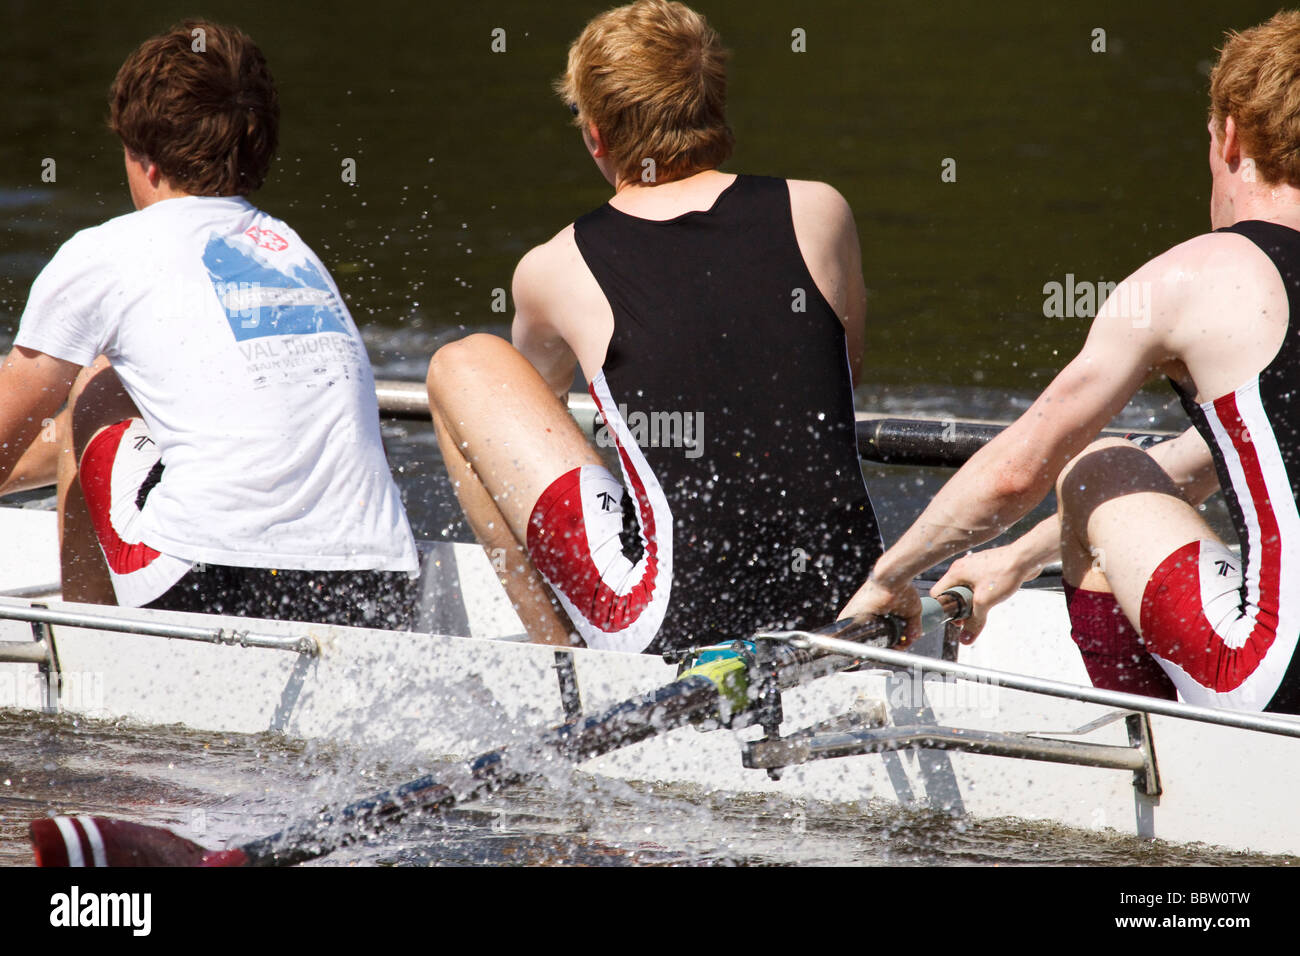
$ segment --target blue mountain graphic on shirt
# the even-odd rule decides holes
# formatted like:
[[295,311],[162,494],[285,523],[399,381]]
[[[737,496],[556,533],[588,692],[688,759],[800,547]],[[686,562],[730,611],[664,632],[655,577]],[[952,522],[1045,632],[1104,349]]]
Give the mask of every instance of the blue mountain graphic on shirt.
[[312,262],[293,266],[291,272],[283,272],[261,261],[253,253],[222,237],[213,234],[206,245],[203,257],[210,279],[237,341],[266,336],[315,334],[329,332],[348,333],[342,311],[325,278]]

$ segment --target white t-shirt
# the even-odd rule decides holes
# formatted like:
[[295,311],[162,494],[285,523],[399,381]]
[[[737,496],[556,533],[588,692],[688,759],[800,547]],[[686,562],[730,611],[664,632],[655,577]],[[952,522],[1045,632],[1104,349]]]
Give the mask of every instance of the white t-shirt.
[[78,233],[62,246],[34,283],[14,344],[84,365],[106,354],[160,448],[164,475],[147,497],[139,525],[141,541],[168,556],[212,564],[304,570],[416,570],[418,561],[408,523],[382,447],[373,377],[363,342],[328,271],[294,231],[239,197],[187,197],[166,200]]

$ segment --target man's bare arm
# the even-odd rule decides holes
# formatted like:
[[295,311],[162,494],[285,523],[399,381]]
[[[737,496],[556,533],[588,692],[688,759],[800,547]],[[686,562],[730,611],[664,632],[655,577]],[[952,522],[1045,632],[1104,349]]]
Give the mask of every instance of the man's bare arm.
[[[869,579],[844,609],[852,616],[893,612],[911,619],[910,631],[916,631],[919,602],[910,582],[916,574],[1002,532],[1045,497],[1063,467],[1095,437],[1155,369],[1171,361],[1167,338],[1178,314],[1185,288],[1175,283],[1162,287],[1160,277],[1170,273],[1169,264],[1160,256],[1119,285],[1095,321],[1082,351],[1054,380],[1024,415],[976,455],[948,482],[904,536],[880,558]],[[1139,300],[1136,289],[1154,287],[1146,314],[1126,315],[1121,305]]]
[[946,484],[912,527],[878,563],[873,575],[885,588],[901,587],[923,570],[997,535],[1025,515],[1047,495],[1061,469],[1090,442],[1120,409],[1146,376],[1144,369],[1125,369],[1105,363],[1104,350],[1086,347],[1021,418],[981,450]]
[[[1173,480],[1183,498],[1191,505],[1198,506],[1219,489],[1219,480],[1211,452],[1200,434],[1194,427],[1186,430],[1176,438],[1164,441],[1147,449],[1148,453]],[[1053,514],[1020,538],[1005,546],[1013,550],[1022,575],[1021,582],[1032,579],[1046,566],[1060,560],[1061,529],[1059,515]]]
[[512,325],[512,343],[536,369],[553,392],[565,400],[573,381],[577,358],[556,326],[551,314],[554,309],[552,302],[553,264],[549,261],[553,257],[547,244],[535,248],[523,257],[516,269],[512,286],[515,305],[515,315]]
[[859,380],[865,343],[866,294],[859,237],[850,207],[841,194],[826,183],[791,180],[789,184],[792,214],[797,242],[818,289],[844,325],[847,349],[854,383]]
[[75,363],[61,360],[31,349],[15,347],[0,366],[0,486],[4,486],[40,432],[45,421],[53,418],[65,401],[72,384],[81,367]]
[[43,423],[37,437],[23,454],[9,475],[7,480],[0,484],[0,496],[55,485],[57,478],[59,457],[65,447],[66,437],[62,432],[68,427],[70,415],[66,409],[47,425]]

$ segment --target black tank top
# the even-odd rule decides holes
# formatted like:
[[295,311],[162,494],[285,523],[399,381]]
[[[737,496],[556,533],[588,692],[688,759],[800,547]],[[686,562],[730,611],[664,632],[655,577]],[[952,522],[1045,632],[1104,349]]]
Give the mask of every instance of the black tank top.
[[[863,480],[856,442],[851,379],[843,326],[815,285],[796,242],[787,183],[780,179],[739,175],[708,211],[690,212],[666,221],[644,220],[605,205],[575,222],[575,242],[611,306],[615,325],[603,368],[590,387],[628,427],[672,513],[672,587],[669,609],[649,652],[744,637],[759,628],[815,626],[830,621],[865,578],[881,551],[880,535]],[[625,485],[638,485],[623,454]]]

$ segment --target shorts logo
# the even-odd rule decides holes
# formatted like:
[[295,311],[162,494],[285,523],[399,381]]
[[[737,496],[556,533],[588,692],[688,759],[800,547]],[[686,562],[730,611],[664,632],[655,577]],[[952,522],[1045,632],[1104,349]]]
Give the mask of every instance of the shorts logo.
[[283,251],[289,247],[288,241],[270,229],[260,229],[255,226],[251,226],[244,234],[249,237],[260,247],[277,252]]
[[614,496],[608,492],[599,492],[597,496],[602,511],[608,512],[616,510],[614,502],[615,502]]
[[1230,572],[1234,572],[1237,570],[1235,566],[1226,560],[1217,560],[1213,563],[1218,569],[1218,576],[1228,576]]

